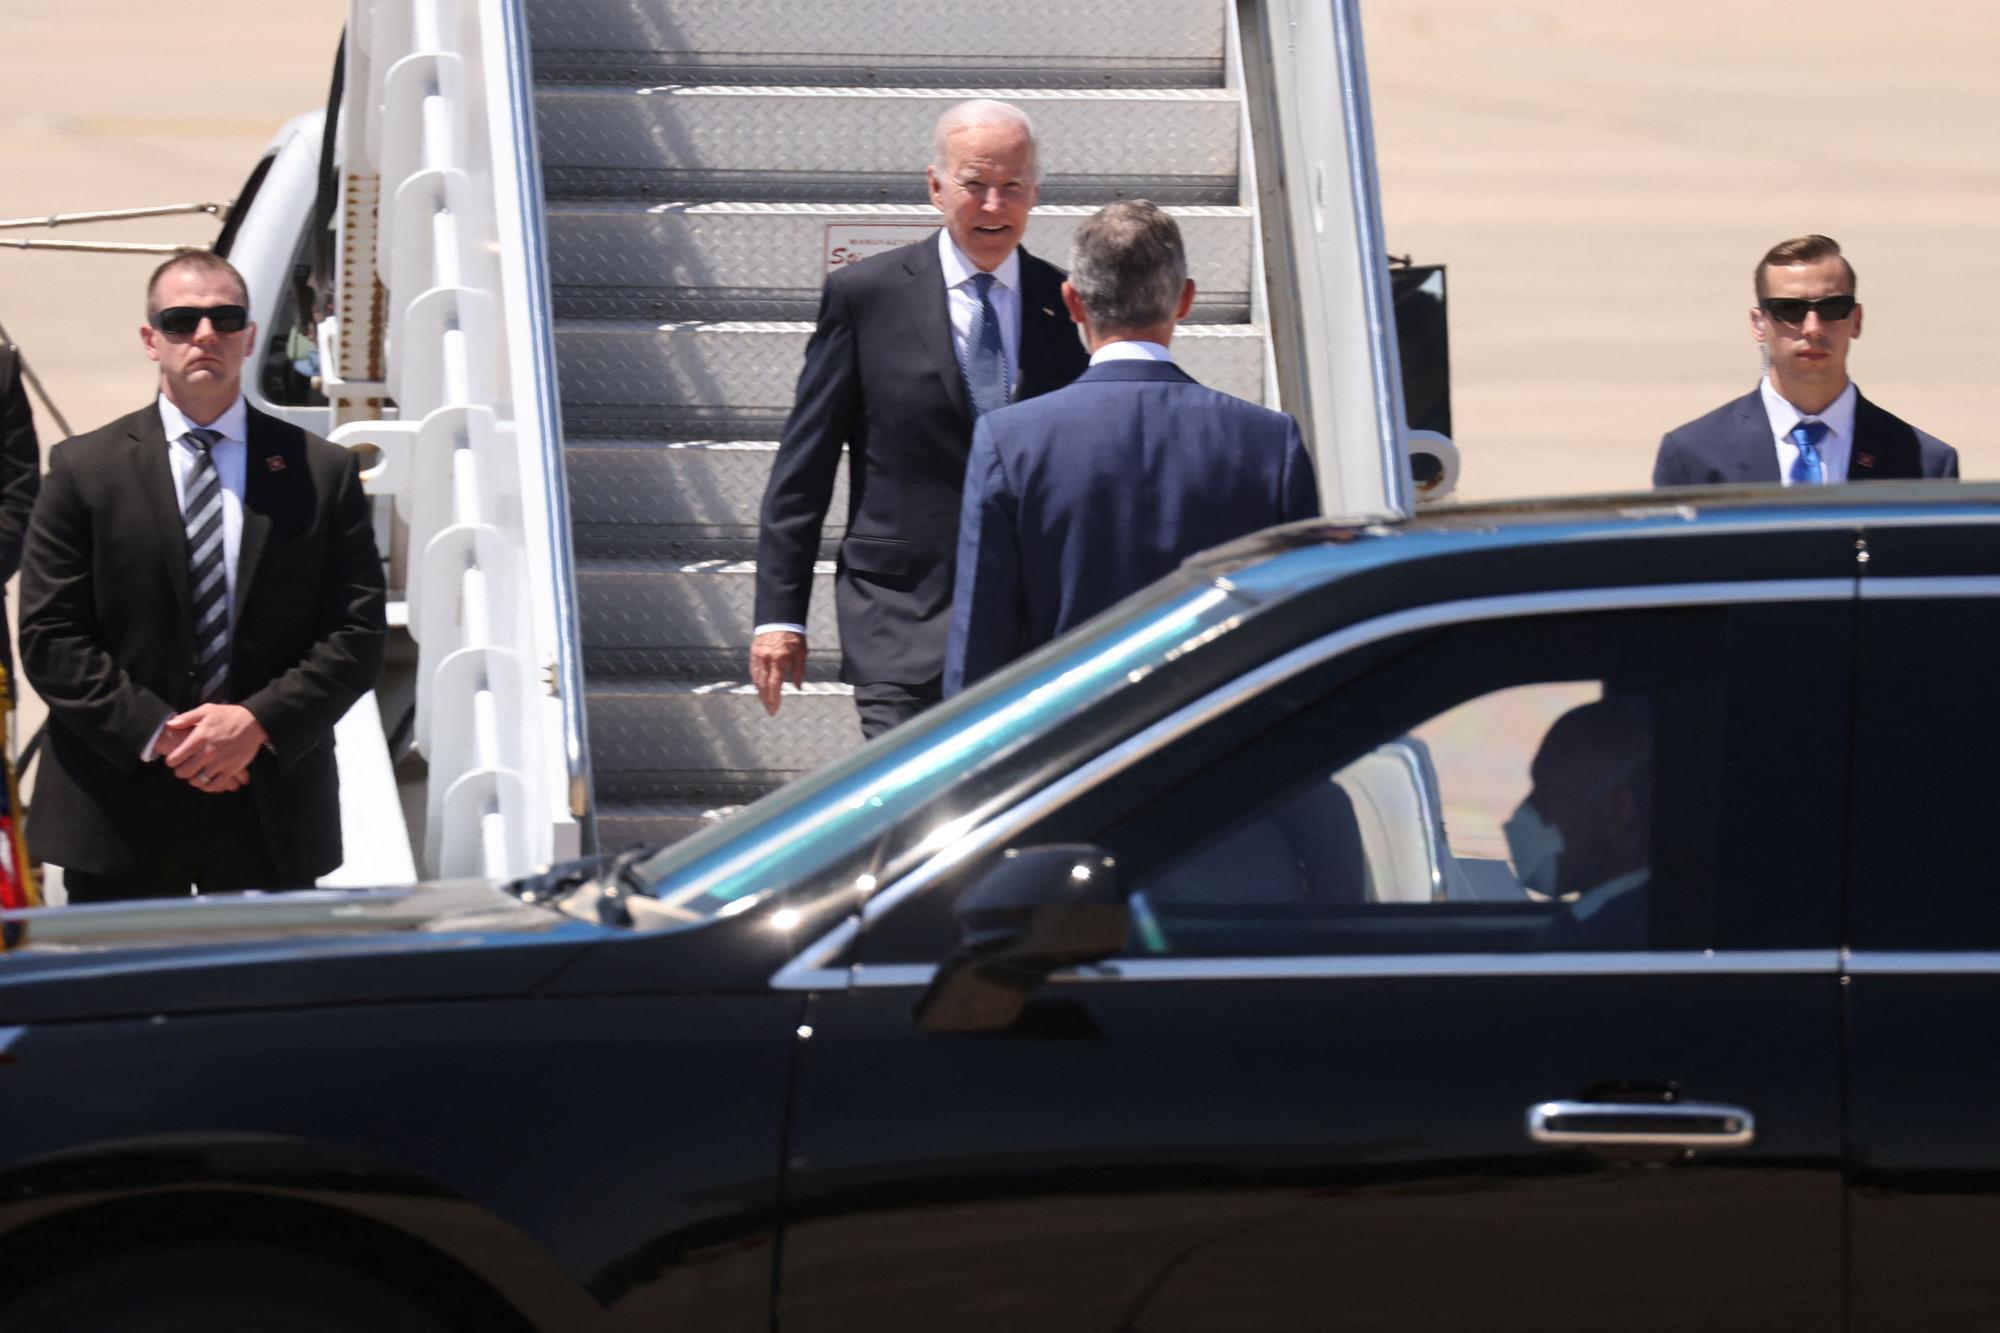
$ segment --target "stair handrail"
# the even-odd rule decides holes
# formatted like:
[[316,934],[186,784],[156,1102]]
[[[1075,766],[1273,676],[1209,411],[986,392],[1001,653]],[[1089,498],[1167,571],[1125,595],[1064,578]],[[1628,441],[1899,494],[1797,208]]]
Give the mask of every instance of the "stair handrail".
[[364,475],[373,494],[393,496],[404,530],[391,553],[391,582],[405,589],[410,634],[417,646],[415,741],[428,763],[422,870],[433,875],[513,876],[578,853],[588,839],[590,801],[587,746],[527,25],[523,0],[351,0],[341,131],[340,265],[335,316],[322,326],[324,386],[334,409],[335,440],[380,450]]
[[1326,512],[1356,516],[1396,516],[1414,510],[1407,421],[1397,344],[1358,0],[1232,0],[1240,34],[1246,113],[1251,126],[1258,209],[1280,402],[1300,420],[1314,454]]
[[533,100],[532,49],[524,0],[498,0],[504,15],[505,68],[511,123],[507,137],[514,150],[521,236],[516,253],[522,265],[521,288],[527,314],[528,370],[534,381],[531,403],[538,420],[536,462],[543,482],[547,516],[545,544],[549,561],[555,680],[561,715],[566,798],[570,812],[581,825],[586,846],[594,843],[581,639],[561,416],[542,171]]

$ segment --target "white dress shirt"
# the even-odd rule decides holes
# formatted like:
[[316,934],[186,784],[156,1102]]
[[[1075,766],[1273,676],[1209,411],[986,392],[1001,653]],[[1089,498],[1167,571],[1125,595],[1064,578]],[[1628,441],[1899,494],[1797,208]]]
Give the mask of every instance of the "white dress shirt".
[[[948,229],[940,228],[937,240],[944,277],[955,358],[963,374],[967,359],[968,344],[979,309],[978,290],[972,279],[980,270],[959,250]],[[999,320],[1010,400],[1018,386],[1022,314],[1019,249],[1015,249],[992,272],[995,280],[987,293]],[[804,626],[784,621],[755,625],[752,636],[781,631],[806,634]]]
[[[157,401],[167,442],[170,471],[175,489],[177,511],[184,513],[188,488],[195,463],[195,453],[183,439],[192,425],[204,425],[222,435],[209,452],[222,486],[223,548],[226,602],[232,634],[235,620],[239,548],[243,522],[243,501],[247,460],[247,414],[244,400],[240,395],[218,418],[206,424],[192,421],[163,393]],[[158,730],[141,751],[143,759],[160,758],[154,749],[160,735]]]
[[1803,421],[1821,420],[1829,429],[1817,446],[1822,461],[1823,485],[1846,482],[1853,445],[1858,391],[1851,379],[1836,399],[1822,412],[1814,414],[1803,413],[1780,395],[1767,374],[1760,385],[1761,398],[1773,437],[1782,485],[1792,485],[1791,472],[1800,450],[1789,434]]
[[1112,361],[1148,361],[1173,363],[1174,359],[1169,348],[1164,345],[1144,340],[1118,340],[1104,345],[1091,355],[1089,364],[1093,366]]
[[[964,255],[946,229],[939,230],[938,239],[952,329],[954,352],[962,372],[967,364],[968,344],[980,308],[974,275],[981,271]],[[995,280],[988,295],[998,317],[1007,372],[1007,384],[1010,402],[1019,381],[1019,355],[1021,332],[1020,258],[1016,248],[991,272]]]

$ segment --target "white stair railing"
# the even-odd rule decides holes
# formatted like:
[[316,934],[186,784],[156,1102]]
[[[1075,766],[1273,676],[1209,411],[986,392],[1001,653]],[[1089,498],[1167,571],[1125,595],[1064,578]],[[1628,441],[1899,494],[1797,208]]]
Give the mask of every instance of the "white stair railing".
[[[1255,185],[1266,272],[1266,288],[1280,399],[1301,420],[1315,454],[1323,501],[1328,513],[1369,516],[1411,513],[1410,446],[1389,281],[1358,0],[1232,0],[1239,35],[1247,117],[1255,140]],[[1427,433],[1421,445],[1456,476],[1457,452],[1448,440]]]
[[342,127],[341,308],[323,332],[326,392],[335,405],[336,441],[375,444],[381,457],[366,473],[371,493],[395,497],[399,522],[391,570],[406,589],[409,631],[418,648],[415,741],[428,764],[422,869],[437,876],[516,874],[579,853],[588,812],[587,768],[573,591],[525,23],[519,0],[351,0]]

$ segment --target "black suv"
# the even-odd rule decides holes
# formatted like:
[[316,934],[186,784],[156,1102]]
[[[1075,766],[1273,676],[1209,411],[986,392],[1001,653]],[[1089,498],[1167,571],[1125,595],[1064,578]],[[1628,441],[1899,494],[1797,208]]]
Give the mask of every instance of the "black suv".
[[235,1326],[596,1330],[1853,1329],[1993,1327],[2000,1309],[1987,1241],[2000,1217],[2000,1042],[1984,1045],[2000,961],[2000,893],[1983,839],[2000,806],[2000,693],[1992,685],[2000,569],[2000,489],[1880,486],[1441,508],[1407,523],[1298,525],[1217,551],[932,713],[680,845],[559,868],[535,879],[23,912],[25,946],[1,961],[0,1325],[10,1329]]

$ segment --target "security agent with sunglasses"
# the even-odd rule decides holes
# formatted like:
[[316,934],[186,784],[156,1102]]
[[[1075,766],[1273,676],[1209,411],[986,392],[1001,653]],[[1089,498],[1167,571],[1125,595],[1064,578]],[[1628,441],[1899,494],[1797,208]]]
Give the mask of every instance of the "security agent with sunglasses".
[[1655,486],[1780,482],[1786,485],[1818,485],[1861,480],[1959,477],[1956,450],[1865,399],[1848,377],[1846,363],[1850,342],[1861,335],[1864,310],[1855,299],[1855,273],[1833,238],[1815,234],[1779,242],[1760,260],[1754,275],[1757,304],[1749,311],[1753,336],[1768,354],[1769,374],[1753,392],[1665,435],[1652,475]]
[[51,714],[27,831],[40,857],[61,867],[71,903],[172,896],[198,891],[303,887],[342,861],[332,726],[378,676],[385,632],[383,578],[356,459],[347,451],[246,405],[240,375],[256,334],[241,274],[208,251],[185,250],[152,274],[141,341],[161,376],[157,400],[106,426],[57,445],[27,534],[20,631],[24,671]]

